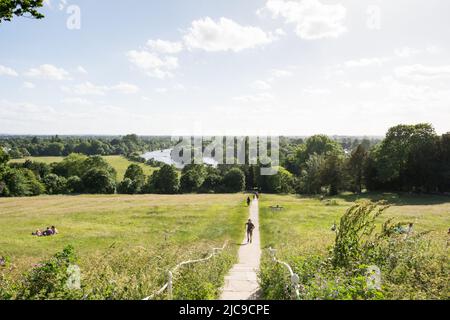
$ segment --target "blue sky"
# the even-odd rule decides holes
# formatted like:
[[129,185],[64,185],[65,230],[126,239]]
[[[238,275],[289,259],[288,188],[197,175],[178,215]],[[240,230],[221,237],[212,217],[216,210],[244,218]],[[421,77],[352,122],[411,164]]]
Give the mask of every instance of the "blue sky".
[[[23,134],[210,134],[256,134],[307,135],[317,133],[359,135],[382,135],[390,126],[400,123],[431,122],[440,133],[449,131],[450,115],[450,58],[449,54],[450,22],[448,18],[450,3],[445,0],[370,0],[245,0],[195,0],[71,1],[49,0],[43,10],[46,16],[43,20],[20,18],[0,24],[0,133]],[[79,22],[79,28],[68,29],[67,20]],[[80,16],[74,15],[72,10],[79,10]]]

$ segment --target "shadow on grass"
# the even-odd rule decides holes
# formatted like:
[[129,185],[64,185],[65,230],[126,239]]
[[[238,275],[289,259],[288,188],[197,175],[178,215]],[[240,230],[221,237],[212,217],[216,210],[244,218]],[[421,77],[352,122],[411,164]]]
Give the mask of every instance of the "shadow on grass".
[[399,206],[432,205],[450,203],[450,196],[446,195],[421,194],[405,193],[394,193],[369,192],[358,194],[350,193],[344,193],[334,196],[307,195],[303,194],[294,196],[298,199],[301,200],[315,199],[324,201],[336,199],[348,202],[353,202],[366,199],[375,202],[384,200],[388,204]]
[[450,196],[441,195],[421,194],[399,193],[364,193],[360,194],[341,194],[337,196],[331,197],[327,197],[324,199],[341,199],[348,202],[354,202],[358,200],[364,199],[368,199],[375,202],[383,200],[390,204],[398,206],[431,205],[441,204],[446,203],[450,203]]

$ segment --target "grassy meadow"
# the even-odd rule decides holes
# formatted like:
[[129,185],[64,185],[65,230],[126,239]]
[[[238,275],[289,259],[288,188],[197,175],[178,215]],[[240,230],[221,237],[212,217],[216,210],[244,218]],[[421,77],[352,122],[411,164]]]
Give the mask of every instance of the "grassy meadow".
[[[375,194],[361,197],[352,195],[327,198],[322,201],[318,198],[305,197],[293,195],[264,195],[260,202],[261,237],[262,246],[266,248],[270,246],[276,248],[281,252],[294,248],[298,254],[324,252],[328,246],[332,244],[335,234],[331,229],[333,223],[338,224],[340,218],[349,207],[358,199],[367,199],[375,201],[386,200],[391,206],[378,220],[380,224],[389,218],[395,218],[398,222],[414,223],[414,228],[417,232],[429,230],[436,241],[447,241],[447,232],[450,226],[450,197],[432,196],[414,196],[391,194]],[[280,211],[273,210],[269,207],[278,205],[285,207]]]
[[[215,298],[222,283],[224,275],[235,261],[237,250],[235,243],[240,243],[244,230],[243,226],[248,215],[248,211],[242,194],[229,195],[138,195],[128,196],[120,195],[44,196],[32,198],[8,198],[0,199],[0,222],[2,233],[0,240],[0,256],[7,256],[14,267],[13,275],[28,269],[36,263],[48,258],[69,244],[73,246],[80,258],[79,262],[85,282],[93,287],[88,289],[91,298],[138,299],[150,294],[167,280],[167,270],[184,260],[202,257],[210,253],[213,247],[221,247],[225,241],[229,240],[230,244],[223,254],[203,265],[184,268],[178,276],[192,280],[183,282],[183,286],[175,286],[176,298]],[[31,237],[31,232],[54,224],[61,234],[50,237]],[[113,295],[110,288],[103,288],[105,284],[103,277],[115,282]],[[199,289],[194,291],[191,285]]]
[[[117,178],[118,182],[122,181],[124,177],[125,173],[127,169],[130,164],[134,163],[122,156],[116,155],[118,156],[102,156],[117,172]],[[29,157],[21,159],[14,159],[9,162],[16,163],[22,163],[28,160],[49,164],[62,161],[65,157]],[[145,175],[150,175],[157,169],[145,164],[141,163],[137,163],[143,170]]]
[[[323,199],[290,195],[263,195],[260,202],[260,210],[261,238],[263,250],[262,271],[260,280],[268,299],[288,299],[290,294],[285,291],[290,282],[287,270],[279,265],[274,265],[270,258],[267,248],[271,247],[276,249],[277,258],[288,262],[300,276],[303,290],[302,299],[309,299],[374,299],[382,297],[384,299],[421,299],[450,298],[448,288],[450,282],[449,273],[448,253],[450,218],[450,198],[442,196],[422,196],[387,194],[370,194],[361,197],[346,195]],[[375,294],[369,291],[357,291],[359,287],[364,287],[365,278],[349,278],[347,274],[326,269],[326,262],[330,254],[328,250],[334,243],[337,234],[331,230],[333,224],[339,225],[340,218],[355,201],[366,199],[374,201],[385,200],[391,206],[376,219],[374,234],[381,233],[383,223],[391,218],[404,224],[414,223],[413,236],[410,241],[392,240],[385,245],[386,253],[381,254],[382,275],[384,280],[381,293]],[[282,210],[274,210],[269,207],[278,205],[283,206]],[[420,240],[414,240],[416,236],[428,231]],[[358,285],[353,281],[363,281]]]

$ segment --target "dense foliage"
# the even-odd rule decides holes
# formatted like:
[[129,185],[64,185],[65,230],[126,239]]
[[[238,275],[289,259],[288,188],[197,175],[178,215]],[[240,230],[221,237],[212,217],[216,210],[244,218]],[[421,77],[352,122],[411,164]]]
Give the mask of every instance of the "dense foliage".
[[[404,223],[388,220],[376,231],[376,219],[386,210],[387,206],[366,201],[355,204],[346,211],[335,230],[336,235],[334,244],[326,255],[296,255],[294,252],[286,259],[299,276],[299,299],[395,299],[448,299],[449,292],[447,287],[449,273],[447,253],[441,244],[427,240],[427,232],[416,233],[406,231]],[[267,255],[263,261],[260,275],[261,286],[266,299],[297,299],[285,266],[273,263]]]
[[[268,193],[292,193],[334,195],[344,191],[359,193],[366,191],[450,192],[450,132],[439,137],[430,124],[400,125],[389,129],[385,139],[380,141],[367,139],[330,137],[317,134],[306,139],[280,137],[280,161],[276,164],[277,174],[270,176],[262,175],[260,170],[268,164],[249,164],[249,155],[246,147],[246,164],[220,164],[216,167],[204,164],[186,164],[180,173],[178,169],[154,160],[145,161],[140,155],[147,150],[163,149],[174,144],[168,137],[140,137],[129,135],[120,138],[44,137],[0,137],[1,150],[0,161],[0,196],[27,196],[43,194],[86,193],[112,193],[117,192],[126,194],[157,193],[239,192],[245,190],[257,190]],[[149,177],[145,176],[141,168],[136,163],[129,167],[122,182],[116,186],[116,172],[99,156],[119,153],[134,162],[145,162],[149,165],[160,168]],[[39,156],[67,156],[62,162],[49,165],[28,160],[23,164],[7,164],[9,159],[28,155]],[[192,150],[193,155],[201,150]]]
[[0,23],[3,21],[11,21],[14,16],[24,16],[33,18],[40,19],[44,18],[44,15],[37,10],[44,6],[44,0],[0,0]]
[[77,153],[87,155],[122,155],[132,157],[137,153],[154,150],[163,149],[172,145],[170,137],[139,137],[133,134],[120,137],[63,137],[55,136],[31,137],[9,136],[0,137],[0,145],[4,147],[8,152],[11,158],[16,159],[31,156],[66,156],[73,153]]

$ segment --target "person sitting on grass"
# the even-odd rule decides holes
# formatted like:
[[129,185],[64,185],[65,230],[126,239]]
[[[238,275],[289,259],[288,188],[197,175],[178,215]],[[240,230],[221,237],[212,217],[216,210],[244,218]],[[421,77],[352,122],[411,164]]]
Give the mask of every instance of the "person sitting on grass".
[[247,243],[252,243],[252,234],[255,227],[256,226],[252,223],[251,219],[248,219],[248,222],[246,223],[247,235]]
[[47,227],[47,228],[43,233],[44,236],[49,236],[53,235],[53,232],[51,228],[49,227]]
[[39,237],[43,235],[41,231],[39,230],[41,229],[37,229],[36,231],[31,234],[34,236],[38,236]]
[[55,226],[52,226],[51,229],[53,233],[53,235],[55,235],[59,233],[57,229],[56,230]]

